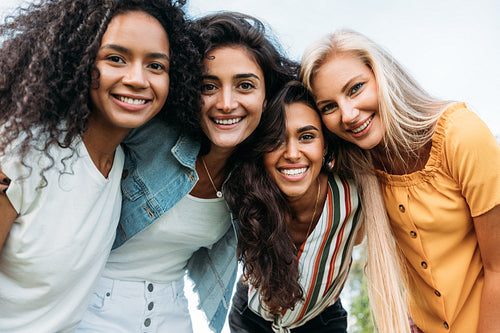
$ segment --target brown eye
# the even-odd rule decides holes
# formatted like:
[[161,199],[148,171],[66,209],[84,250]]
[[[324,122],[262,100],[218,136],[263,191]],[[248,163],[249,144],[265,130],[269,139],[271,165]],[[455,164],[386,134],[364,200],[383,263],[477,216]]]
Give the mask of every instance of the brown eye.
[[153,69],[156,70],[163,70],[165,67],[162,65],[158,63],[153,63],[149,66]]
[[249,90],[254,88],[256,87],[252,84],[248,82],[244,82],[239,85],[239,88],[245,90]]
[[216,88],[217,87],[213,84],[209,83],[205,84],[202,84],[201,89],[202,92],[211,92],[215,90]]
[[120,63],[124,63],[124,61],[121,57],[117,56],[111,56],[107,58],[109,60],[113,62]]
[[337,107],[337,104],[335,103],[331,103],[326,105],[321,108],[321,112],[324,114],[328,114],[334,112]]

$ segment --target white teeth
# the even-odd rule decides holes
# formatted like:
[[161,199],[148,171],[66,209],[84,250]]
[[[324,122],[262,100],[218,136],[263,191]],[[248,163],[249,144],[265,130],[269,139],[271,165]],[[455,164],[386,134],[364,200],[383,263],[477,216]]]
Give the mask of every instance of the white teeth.
[[125,103],[130,104],[137,105],[141,105],[146,103],[146,100],[142,99],[134,99],[122,96],[118,96],[119,100]]
[[375,115],[373,115],[359,127],[355,129],[352,129],[352,132],[356,134],[362,131],[369,125],[372,120],[374,116]]
[[216,124],[223,125],[231,125],[240,122],[242,119],[242,117],[237,117],[239,118],[227,119],[222,119],[224,120],[218,119],[214,119],[214,121]]
[[283,174],[290,176],[294,176],[302,174],[306,172],[307,171],[307,167],[303,167],[305,168],[287,169],[280,169],[279,171]]

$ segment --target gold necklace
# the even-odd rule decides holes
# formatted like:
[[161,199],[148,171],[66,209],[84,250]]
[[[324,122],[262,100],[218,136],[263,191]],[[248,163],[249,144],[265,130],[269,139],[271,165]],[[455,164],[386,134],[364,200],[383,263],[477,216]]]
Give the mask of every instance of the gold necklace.
[[201,160],[204,166],[206,172],[213,187],[216,193],[216,196],[219,198],[221,198],[223,195],[221,191],[217,189],[208,170],[207,166],[203,158],[204,157],[200,157]]
[[[313,212],[310,223],[309,224],[305,240],[304,242],[307,241],[308,236],[310,235],[311,229],[316,213],[318,203],[320,194],[321,185],[318,176],[317,180],[318,184],[318,189],[315,204]],[[297,253],[298,253],[299,250],[297,248],[292,238],[289,235],[291,242],[292,240],[292,245],[293,245]]]

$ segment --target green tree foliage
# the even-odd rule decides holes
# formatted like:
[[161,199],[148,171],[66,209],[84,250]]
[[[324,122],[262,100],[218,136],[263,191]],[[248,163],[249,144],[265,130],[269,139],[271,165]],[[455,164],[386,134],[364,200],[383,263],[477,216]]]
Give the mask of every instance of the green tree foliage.
[[351,333],[371,333],[376,332],[371,315],[370,311],[368,294],[366,277],[364,272],[364,268],[366,255],[366,247],[364,242],[362,245],[356,247],[354,251],[354,260],[352,265],[348,282],[348,290],[352,300],[350,306],[350,322],[349,320],[350,325],[348,331]]

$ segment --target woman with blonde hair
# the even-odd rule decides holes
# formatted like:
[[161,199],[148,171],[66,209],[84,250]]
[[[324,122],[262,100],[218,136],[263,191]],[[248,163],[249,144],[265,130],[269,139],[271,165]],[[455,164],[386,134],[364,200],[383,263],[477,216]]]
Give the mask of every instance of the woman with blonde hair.
[[[500,219],[500,175],[497,168],[500,163],[500,147],[485,124],[462,103],[440,100],[430,95],[417,84],[397,61],[381,47],[361,34],[351,31],[341,31],[329,35],[310,46],[303,57],[300,78],[311,91],[327,128],[340,138],[343,155],[338,161],[363,173],[375,173],[379,179],[393,235],[402,255],[401,262],[408,279],[407,285],[410,315],[420,329],[426,332],[492,332],[500,330],[498,311],[500,299],[500,248],[500,234],[496,225]],[[368,241],[369,257],[388,256],[372,245]],[[396,262],[397,253],[393,252],[388,255]],[[381,304],[373,304],[375,314]],[[369,264],[368,273],[372,276]]]

